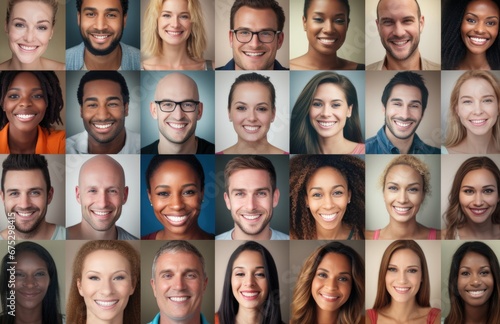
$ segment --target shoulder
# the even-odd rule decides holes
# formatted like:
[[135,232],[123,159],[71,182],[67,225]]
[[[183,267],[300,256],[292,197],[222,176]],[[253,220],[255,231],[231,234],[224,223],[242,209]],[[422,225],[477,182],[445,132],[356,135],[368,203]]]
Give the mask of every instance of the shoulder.
[[274,70],[290,70],[287,68],[282,66],[279,61],[275,60],[274,63]]
[[215,152],[215,145],[212,143],[202,138],[198,137],[196,137],[198,140],[198,145],[197,149],[196,154],[214,154]]
[[157,140],[152,143],[142,148],[141,149],[141,153],[144,154],[158,154],[158,148],[159,140]]
[[365,149],[366,147],[364,143],[356,143],[356,145],[351,153],[352,154],[363,154],[365,153]]
[[365,239],[368,240],[373,240],[374,235],[375,231],[367,230],[364,231]]
[[231,233],[233,232],[234,228],[226,232],[220,234],[215,237],[215,240],[232,240]]
[[141,240],[155,240],[158,232],[160,232],[158,231],[160,230],[156,231],[152,233],[150,233],[141,237]]
[[422,58],[422,70],[441,70],[441,65],[437,63],[431,61],[424,58]]
[[437,308],[431,308],[427,316],[427,323],[439,324],[441,320],[441,310]]
[[305,65],[305,58],[304,60],[305,55],[304,55],[297,57],[289,61],[289,65],[291,70],[305,70],[309,68]]
[[11,60],[10,59],[4,62],[0,63],[0,70],[4,70],[8,69],[9,65]]
[[139,239],[124,229],[119,226],[115,226],[117,227],[117,239],[120,240],[137,240]]
[[368,65],[367,67],[366,65],[366,70],[382,70],[383,66],[383,64],[384,60],[383,60],[376,62]]
[[288,240],[290,239],[289,235],[286,234],[278,231],[274,230],[271,228],[272,233],[271,238],[271,240]]
[[[65,145],[66,137],[66,132],[63,130],[51,130],[50,132],[46,129],[44,129],[44,133],[46,134],[46,146],[47,152],[45,153],[58,154],[63,154],[65,153],[66,143]],[[40,139],[40,134],[39,137]]]
[[79,70],[81,69],[83,65],[84,53],[84,46],[83,41],[82,43],[66,50],[66,70]]
[[134,47],[128,45],[124,43],[120,43],[120,45],[122,49],[122,54],[121,69],[124,70],[140,70],[140,50]]
[[64,63],[49,59],[45,58],[42,58],[42,64],[44,69],[47,70],[65,70],[65,65]]
[[53,234],[51,238],[51,240],[66,240],[66,231],[65,227],[61,225],[55,224],[55,226]]

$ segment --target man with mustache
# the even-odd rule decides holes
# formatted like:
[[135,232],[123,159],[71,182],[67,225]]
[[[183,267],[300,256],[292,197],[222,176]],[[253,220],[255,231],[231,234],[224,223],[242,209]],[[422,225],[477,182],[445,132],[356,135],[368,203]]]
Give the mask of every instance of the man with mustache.
[[[15,239],[44,240],[62,240],[66,239],[66,232],[63,226],[46,222],[46,217],[48,206],[51,202],[54,194],[54,189],[51,184],[47,161],[44,156],[36,154],[11,154],[4,160],[1,181],[1,190],[0,195],[5,207],[5,212],[9,219],[9,226],[14,225]],[[0,232],[0,239],[8,240],[12,240],[12,232],[7,228]],[[13,225],[10,223],[12,215],[14,219]]]
[[154,100],[150,102],[150,112],[153,118],[158,121],[159,139],[141,149],[141,154],[215,154],[215,145],[206,140],[195,135],[197,123],[202,117],[203,113],[203,102],[200,101],[198,87],[195,81],[190,77],[185,74],[176,72],[168,74],[159,80],[155,91]]
[[124,77],[119,73],[115,71],[89,71],[81,78],[77,93],[78,102],[80,106],[80,114],[82,118],[85,131],[67,138],[66,143],[66,153],[71,154],[136,154],[140,152],[140,135],[126,129],[125,124],[125,117],[128,116],[129,100],[129,91]]
[[389,82],[384,89],[381,100],[384,107],[385,117],[385,125],[377,132],[376,136],[366,139],[366,154],[441,154],[441,149],[425,144],[416,133],[415,133],[423,117],[427,105],[429,93],[425,85],[424,80],[420,74],[408,71],[398,72]]
[[269,225],[273,215],[273,209],[277,206],[280,196],[280,192],[276,185],[276,171],[271,161],[264,156],[254,155],[245,155],[234,158],[227,163],[224,170],[225,189],[224,196],[226,206],[231,213],[235,226],[234,228],[226,232],[216,236],[216,240],[289,240],[289,235],[283,233],[272,229]]
[[440,70],[440,65],[430,61],[422,57],[418,48],[421,34],[423,30],[425,20],[423,15],[421,15],[420,6],[416,0],[379,0],[377,7],[377,16],[376,23],[382,44],[386,50],[386,55],[384,59],[378,62],[368,65],[366,70]]
[[83,42],[76,46],[66,50],[66,70],[140,70],[140,51],[136,48],[125,44],[120,41],[123,35],[123,31],[126,25],[127,20],[128,0],[76,0],[77,14],[77,21],[83,41]]

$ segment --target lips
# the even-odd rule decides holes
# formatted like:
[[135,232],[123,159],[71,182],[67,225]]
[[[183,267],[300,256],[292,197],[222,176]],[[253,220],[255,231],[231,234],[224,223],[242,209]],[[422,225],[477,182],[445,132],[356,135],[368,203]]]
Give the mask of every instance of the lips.
[[112,36],[109,34],[96,34],[92,33],[90,34],[95,41],[100,44],[104,43]]
[[330,222],[335,220],[338,214],[339,213],[334,213],[332,214],[319,214],[324,221]]
[[320,293],[318,294],[326,300],[332,302],[337,300],[340,299],[340,296],[334,296],[326,294]]
[[409,292],[410,290],[410,288],[408,287],[393,287],[395,291],[401,294],[405,294]]
[[406,215],[410,213],[411,207],[401,207],[393,206],[393,210],[399,215]]
[[14,115],[19,121],[23,122],[27,122],[33,120],[36,116],[36,114],[14,114]]
[[168,297],[168,299],[172,301],[177,303],[181,303],[186,301],[191,297],[187,296],[171,296],[173,297]]
[[253,300],[257,298],[260,293],[261,292],[255,291],[241,291],[240,293],[244,299],[249,300]]
[[328,121],[317,121],[318,125],[322,128],[330,128],[334,126],[337,122],[331,121],[332,122]]
[[473,215],[480,216],[481,216],[489,209],[487,208],[469,208],[469,209]]
[[171,127],[175,129],[182,129],[186,127],[187,125],[187,123],[179,123],[171,122],[167,122],[167,124]]
[[247,220],[252,221],[256,220],[257,219],[262,215],[260,214],[241,214],[241,216]]
[[99,219],[107,219],[112,213],[112,211],[100,210],[91,210],[92,214]]
[[20,290],[16,291],[16,294],[21,294],[23,297],[28,298],[33,298],[37,297],[40,293],[39,291],[18,291]]
[[477,119],[473,120],[469,120],[472,125],[475,126],[482,126],[486,124],[487,120],[488,119]]
[[180,226],[184,225],[187,221],[189,217],[186,215],[163,215],[169,223],[175,226]]
[[243,129],[249,133],[256,133],[260,128],[260,126],[255,126],[245,125],[244,124]]
[[483,290],[466,290],[466,291],[471,297],[475,298],[479,298],[485,295],[486,291],[486,289],[481,289]]
[[108,301],[100,300],[94,300],[97,305],[102,308],[111,308],[118,303],[119,300],[112,300]]
[[410,42],[410,39],[399,40],[398,38],[398,40],[392,39],[394,40],[389,40],[389,42],[397,46],[398,47],[403,47]]
[[183,34],[183,31],[168,31],[167,29],[166,33],[171,36],[176,37],[177,37]]
[[243,52],[246,56],[253,57],[259,57],[264,55],[266,53],[264,52],[251,52],[243,51]]
[[469,37],[470,42],[474,45],[481,46],[487,43],[489,39],[488,38],[480,37],[469,36],[468,39]]
[[36,50],[39,46],[30,46],[18,44],[19,48],[23,50],[24,51],[31,52]]
[[36,211],[37,210],[32,210],[34,211],[15,211],[18,216],[22,218],[27,218],[32,216]]

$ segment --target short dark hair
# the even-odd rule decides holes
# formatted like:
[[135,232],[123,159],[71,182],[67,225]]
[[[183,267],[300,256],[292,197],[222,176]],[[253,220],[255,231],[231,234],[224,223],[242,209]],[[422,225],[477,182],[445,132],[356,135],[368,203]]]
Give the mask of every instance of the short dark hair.
[[272,9],[277,17],[278,27],[278,31],[282,31],[284,27],[285,21],[285,15],[283,9],[276,0],[236,0],[231,8],[230,17],[230,29],[234,29],[234,18],[237,12],[241,7],[246,6],[255,9]]
[[427,88],[425,85],[422,75],[409,71],[403,71],[397,73],[389,82],[384,89],[381,100],[385,108],[387,105],[387,103],[393,89],[397,85],[404,85],[417,87],[420,90],[422,98],[422,107],[424,112],[427,105],[429,93]]
[[180,161],[188,164],[197,175],[201,183],[201,189],[203,192],[204,188],[205,177],[202,164],[200,162],[194,155],[155,155],[151,160],[147,168],[146,173],[146,182],[148,193],[151,189],[150,182],[153,175],[160,166],[164,163],[170,161]]
[[46,159],[43,155],[35,154],[9,154],[2,164],[3,169],[1,179],[1,189],[4,193],[4,186],[6,173],[9,171],[18,171],[37,170],[41,171],[45,180],[47,187],[47,192],[51,189],[51,184],[50,175],[48,169],[48,163]]
[[273,111],[275,110],[276,92],[274,86],[269,79],[269,77],[254,72],[248,73],[239,75],[231,86],[228,98],[228,110],[230,110],[231,103],[233,100],[233,94],[236,86],[242,83],[260,83],[268,89],[270,93],[270,97]]
[[[307,12],[313,0],[305,0],[304,2],[303,17],[307,18]],[[347,9],[347,18],[349,18],[350,12],[350,8],[349,1],[347,0],[339,0],[337,1],[345,5]]]
[[88,82],[98,80],[107,80],[115,82],[120,85],[121,93],[123,100],[124,104],[129,103],[130,96],[129,95],[129,90],[125,79],[122,74],[116,71],[100,70],[94,70],[88,72],[81,78],[77,92],[77,97],[80,107],[83,103],[83,93],[84,85]]
[[229,179],[232,174],[237,171],[249,169],[259,170],[263,170],[268,172],[269,174],[272,190],[274,192],[276,188],[276,172],[274,167],[271,161],[267,158],[263,156],[257,155],[244,155],[233,158],[226,165],[224,171],[225,189],[228,193],[229,183]]
[[[128,10],[128,0],[120,0],[121,6],[123,11],[123,15],[126,15]],[[77,12],[81,12],[81,10],[82,4],[84,0],[76,0],[76,4]]]

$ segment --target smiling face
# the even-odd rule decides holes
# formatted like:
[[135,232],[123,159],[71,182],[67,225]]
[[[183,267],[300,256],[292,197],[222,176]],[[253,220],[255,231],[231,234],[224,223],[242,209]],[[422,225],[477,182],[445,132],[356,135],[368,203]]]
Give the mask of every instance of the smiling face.
[[417,129],[423,117],[422,95],[420,89],[414,86],[413,86],[399,84],[394,86],[388,99],[385,109],[385,122],[386,128],[385,132],[390,140],[393,138],[401,140],[409,139],[413,140],[413,136]]
[[325,83],[318,86],[312,100],[309,110],[309,120],[312,126],[318,134],[319,138],[326,138],[340,136],[343,138],[343,128],[345,127],[346,121],[352,114],[352,105],[348,105],[344,90],[338,85],[331,83]]
[[392,254],[385,277],[386,289],[394,301],[399,302],[407,302],[414,299],[420,288],[422,281],[422,268],[420,259],[416,253],[409,249],[399,249]]
[[17,260],[15,275],[16,285],[15,283],[16,309],[25,312],[37,312],[42,313],[42,302],[48,289],[50,283],[50,279],[46,262],[35,253],[25,251],[16,256],[16,262]]
[[474,135],[478,136],[491,134],[493,126],[495,125],[498,119],[499,111],[499,103],[492,85],[484,79],[480,78],[473,78],[464,82],[460,88],[459,94],[458,105],[456,108],[456,112],[460,119],[461,123],[466,129],[468,135]]
[[14,57],[25,65],[36,61],[43,55],[47,48],[54,31],[53,26],[54,13],[51,7],[45,3],[37,1],[23,1],[15,4],[12,9],[10,19],[5,25],[5,30],[7,34],[10,48]]
[[406,60],[418,54],[418,47],[420,39],[420,35],[424,26],[424,16],[418,17],[418,8],[415,0],[383,0],[379,2],[376,22],[382,44],[386,50],[386,54],[395,60],[402,61]]
[[129,298],[134,292],[134,286],[132,280],[131,266],[128,260],[118,252],[107,250],[98,250],[87,255],[83,263],[81,278],[77,279],[77,285],[79,293],[83,298],[86,306],[88,322],[122,322],[124,309],[126,308]]
[[259,311],[267,298],[268,294],[268,284],[264,267],[264,261],[261,254],[257,251],[245,250],[234,260],[231,278],[231,285],[233,294],[241,309],[242,308]]
[[40,82],[35,75],[29,72],[23,72],[18,74],[13,80],[11,84],[7,89],[2,105],[2,108],[9,122],[9,127],[14,129],[19,132],[31,133],[36,130],[39,124],[43,119],[47,108],[47,104]]
[[272,105],[270,92],[268,88],[262,84],[257,82],[246,83],[242,83],[236,86],[233,93],[233,99],[229,111],[229,118],[232,122],[239,139],[248,142],[253,142],[261,140],[267,140],[267,134],[270,128],[271,123],[275,117],[275,110]]
[[406,222],[414,219],[416,216],[425,197],[423,179],[421,175],[414,169],[407,165],[394,165],[387,173],[383,190],[384,200],[391,219],[397,222]]
[[307,17],[303,17],[303,24],[309,44],[309,49],[317,52],[323,55],[331,55],[337,52],[343,44],[345,40],[349,22],[347,7],[339,1],[323,0],[312,0],[307,11]]
[[[277,34],[271,43],[261,43],[255,34],[249,43],[242,43],[238,41],[235,34],[229,31],[229,39],[233,52],[233,58],[235,62],[235,70],[272,70],[274,66],[274,62],[277,51],[282,46],[284,37],[283,33]],[[242,6],[236,13],[234,17],[234,30],[245,30],[253,32],[268,31],[277,31],[278,27],[278,23],[276,13],[271,9],[256,9],[246,6]]]
[[120,0],[82,0],[81,12],[78,12],[77,17],[81,35],[86,48],[91,54],[99,56],[108,55],[116,49],[121,39],[126,22],[127,15],[123,15],[123,11]]
[[343,218],[350,200],[351,194],[346,180],[340,172],[332,167],[322,167],[315,171],[309,179],[306,185],[306,205],[309,206],[309,210],[315,221],[317,230],[321,229],[322,232],[335,229],[341,226]]
[[6,214],[11,213],[15,213],[15,227],[17,231],[26,234],[36,234],[41,223],[45,221],[45,217],[47,212],[47,206],[51,202],[53,195],[53,187],[47,193],[47,186],[41,170],[37,169],[33,170],[7,171],[4,180],[4,192],[0,192],[5,208]]
[[153,207],[155,215],[158,220],[164,227],[167,232],[179,235],[186,234],[197,226],[198,218],[200,213],[203,196],[203,191],[201,187],[201,182],[196,173],[190,165],[182,161],[171,160],[163,162],[153,174],[150,180],[150,191],[148,195]]
[[498,35],[499,27],[499,18],[500,12],[498,7],[494,1],[488,0],[474,0],[469,2],[465,10],[461,25],[461,37],[468,51],[473,54],[485,54],[486,52],[493,44]]
[[464,303],[469,306],[476,307],[486,304],[491,296],[495,288],[495,283],[488,259],[483,255],[473,252],[467,252],[464,256],[460,264],[457,285],[458,291]]
[[459,196],[459,200],[462,211],[466,216],[468,221],[475,223],[483,223],[487,221],[491,222],[491,216],[496,209],[498,201],[500,200],[498,192],[498,185],[492,172],[486,169],[476,169],[478,170],[473,170],[466,174],[462,181]]
[[316,304],[317,313],[324,312],[334,312],[338,313],[341,307],[348,301],[352,288],[353,279],[352,276],[352,267],[350,261],[345,255],[336,253],[327,253],[323,258],[319,264],[313,279],[311,286],[311,294]]
[[192,253],[182,252],[171,253],[167,252],[159,256],[157,260],[154,276],[151,280],[151,284],[160,312],[162,319],[165,318],[173,323],[182,322],[188,322],[192,319],[199,319],[203,294],[207,286],[208,278],[205,277],[201,263],[198,257]]
[[160,37],[166,44],[173,45],[178,45],[186,43],[191,34],[191,29],[192,25],[191,18],[188,7],[188,2],[185,0],[168,0],[163,2],[162,9],[158,18],[157,24],[158,28],[158,33]]

